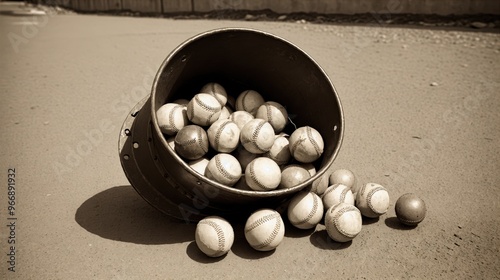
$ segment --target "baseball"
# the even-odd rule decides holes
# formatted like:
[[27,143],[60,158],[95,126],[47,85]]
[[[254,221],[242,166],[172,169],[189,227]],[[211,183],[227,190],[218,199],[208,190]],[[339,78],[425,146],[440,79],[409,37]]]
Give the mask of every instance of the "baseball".
[[229,119],[236,123],[240,129],[241,130],[244,126],[246,124],[251,120],[254,119],[254,116],[248,112],[244,111],[234,111],[229,117]]
[[246,150],[242,145],[238,145],[238,146],[234,151],[232,154],[235,156],[240,163],[241,166],[243,170],[245,170],[248,164],[257,157],[257,154],[252,153]]
[[252,90],[247,90],[243,92],[236,98],[236,104],[235,104],[237,112],[238,111],[246,111],[250,113],[254,116],[256,115],[257,110],[265,101],[261,94],[256,91]]
[[246,239],[250,246],[256,250],[261,251],[269,251],[274,249],[279,246],[283,239],[284,238],[285,228],[283,221],[280,215],[277,211],[270,209],[262,209],[256,211],[250,215],[246,222],[244,229]]
[[201,127],[197,125],[187,125],[180,130],[175,137],[174,144],[175,150],[180,156],[186,159],[191,160],[195,160],[200,158],[205,155],[208,151],[209,147],[208,137],[206,131]]
[[195,232],[195,241],[199,249],[205,254],[210,257],[219,257],[228,253],[234,241],[234,231],[230,223],[224,219],[217,216],[210,216],[198,221]]
[[395,208],[396,216],[400,222],[406,225],[413,226],[417,225],[424,220],[427,211],[425,202],[420,198],[416,195],[412,193],[407,193],[398,198],[396,202]]
[[163,105],[158,109],[156,114],[159,128],[162,133],[166,134],[171,136],[176,134],[180,129],[189,124],[189,121],[187,117],[186,107],[184,105],[180,105],[175,103],[168,103]]
[[240,130],[236,124],[232,121],[228,119],[222,119],[215,122],[208,128],[207,133],[209,142],[211,147],[215,150],[222,153],[230,153],[236,149],[239,144],[240,134]]
[[288,138],[284,135],[276,135],[275,138],[274,142],[269,151],[268,151],[263,155],[273,160],[279,165],[283,165],[287,164],[290,160],[291,158],[291,154],[289,148],[289,143]]
[[221,106],[225,106],[227,102],[227,93],[223,86],[217,83],[213,82],[204,85],[200,91],[200,93],[207,93],[215,97]]
[[324,147],[324,143],[321,134],[315,129],[309,126],[304,126],[296,129],[291,135],[289,139],[290,145],[290,151],[292,155],[297,161],[305,163],[310,163],[318,159],[322,155]]
[[221,110],[221,112],[219,116],[218,120],[223,119],[229,119],[230,115],[233,113],[232,109],[231,109],[227,106],[223,106]]
[[207,158],[203,157],[202,158],[188,162],[188,165],[198,173],[202,175],[206,174],[205,173],[205,171],[209,161]]
[[272,126],[276,134],[281,132],[285,127],[288,122],[288,115],[287,111],[284,106],[277,102],[272,101],[268,101],[258,107],[255,117],[258,118],[263,119],[269,122]]
[[187,116],[190,121],[195,124],[202,126],[208,126],[215,122],[219,117],[221,113],[222,107],[219,102],[214,96],[207,93],[199,93],[194,96],[189,102],[187,106]]
[[323,217],[324,209],[322,201],[320,197],[316,194],[312,192],[302,191],[292,197],[289,203],[287,211],[287,216],[291,224],[296,227],[300,229],[309,229],[313,228],[320,222]]
[[299,166],[301,165],[292,164],[285,167],[283,169],[281,173],[281,181],[279,187],[280,188],[291,188],[305,181],[311,177],[309,172],[303,167]]
[[378,184],[374,183],[368,183],[361,188],[357,194],[356,201],[356,206],[361,212],[363,216],[370,218],[375,218],[380,216],[386,213],[389,207],[390,201],[389,194],[387,190],[382,186]]
[[[315,193],[321,196],[326,190],[329,185],[329,174],[325,173],[319,177],[315,180],[313,182],[309,188],[310,191]],[[302,164],[302,166],[308,170],[312,178],[317,172],[315,166],[311,163]]]
[[356,237],[361,231],[362,227],[362,217],[360,211],[354,206],[350,204],[344,203],[340,203],[334,206],[333,206],[326,211],[325,218],[325,224],[327,232],[330,238],[338,242],[346,242],[350,241]]
[[353,194],[350,188],[345,185],[341,184],[335,184],[328,187],[322,196],[322,200],[326,210],[337,204],[342,203],[346,203],[354,206],[355,200]]
[[272,127],[267,121],[260,119],[253,119],[246,124],[242,129],[240,135],[240,140],[242,145],[250,152],[257,154],[262,154],[270,150],[275,140],[275,136],[274,131]]
[[242,174],[242,170],[240,164],[236,158],[232,155],[223,153],[219,153],[212,158],[208,163],[204,175],[208,178],[227,186],[233,186],[240,178]]
[[356,195],[359,189],[356,178],[353,172],[347,169],[336,169],[329,177],[329,181],[330,185],[337,184],[342,184],[350,188],[353,194]]
[[252,190],[259,191],[267,191],[275,189],[278,187],[281,181],[281,171],[277,163],[270,159],[265,157],[258,157],[250,162],[247,166],[245,170],[245,179],[247,184]]
[[167,143],[172,149],[173,150],[175,151],[175,136],[171,136],[173,137],[169,137],[167,140]]

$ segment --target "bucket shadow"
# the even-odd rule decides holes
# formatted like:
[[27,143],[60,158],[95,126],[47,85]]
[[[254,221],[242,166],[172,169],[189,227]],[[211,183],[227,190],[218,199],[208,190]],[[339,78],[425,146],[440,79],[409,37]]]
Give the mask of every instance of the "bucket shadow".
[[75,221],[86,230],[103,238],[119,241],[140,244],[170,244],[186,242],[194,240],[194,235],[196,224],[187,224],[170,217],[155,209],[139,196],[139,195],[132,186],[116,186],[99,193],[91,197],[81,204],[75,214]]

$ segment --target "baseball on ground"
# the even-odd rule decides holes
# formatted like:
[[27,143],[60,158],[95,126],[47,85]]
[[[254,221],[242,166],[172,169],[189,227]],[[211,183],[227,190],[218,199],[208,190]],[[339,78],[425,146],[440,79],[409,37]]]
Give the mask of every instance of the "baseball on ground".
[[361,188],[357,194],[356,201],[356,207],[360,210],[362,215],[366,217],[373,218],[379,217],[387,212],[390,204],[390,199],[388,191],[382,186],[378,184],[374,183],[368,183]]
[[176,134],[180,129],[189,124],[189,121],[187,117],[186,106],[174,103],[168,103],[163,105],[158,109],[156,114],[157,116],[158,125],[162,133],[166,134],[171,136]]
[[406,225],[413,226],[417,225],[424,220],[427,210],[425,202],[415,194],[411,193],[406,193],[398,198],[395,205],[395,210],[398,220],[402,223]]
[[240,141],[244,148],[253,153],[258,154],[262,154],[270,150],[275,140],[275,136],[274,131],[272,127],[267,121],[260,119],[253,119],[248,122],[241,130],[240,137]]
[[257,110],[265,101],[261,94],[254,90],[246,90],[241,93],[236,99],[236,104],[235,104],[237,112],[238,111],[246,111],[250,113],[254,116],[256,115]]
[[194,96],[190,101],[187,106],[187,116],[190,121],[195,124],[202,126],[208,126],[215,122],[219,117],[221,113],[222,107],[219,102],[214,96],[207,93],[199,93]]
[[245,179],[247,184],[252,190],[259,191],[267,191],[275,189],[278,187],[281,181],[281,171],[277,163],[270,159],[265,157],[256,158],[248,164],[245,170]]
[[201,127],[197,125],[188,125],[184,127],[176,134],[174,147],[176,152],[182,157],[189,160],[195,160],[200,158],[205,155],[208,151],[209,147],[209,143],[207,134],[205,130]]
[[304,126],[296,129],[291,135],[289,139],[290,144],[289,145],[292,156],[298,161],[304,163],[310,163],[318,159],[322,155],[324,147],[324,142],[322,137],[320,133],[315,129],[309,126]]
[[204,85],[200,91],[200,93],[207,93],[214,96],[217,99],[221,106],[225,106],[227,102],[227,93],[223,86],[217,83],[213,82]]
[[347,169],[336,169],[329,177],[329,181],[330,185],[337,184],[342,184],[350,188],[353,194],[356,195],[359,189],[356,178],[353,172]]
[[229,186],[233,186],[240,178],[242,174],[242,170],[240,164],[237,159],[233,156],[229,154],[219,153],[212,158],[208,163],[204,175],[208,178],[216,181],[224,185]]
[[324,207],[321,198],[316,194],[312,192],[302,191],[293,196],[289,203],[287,211],[287,216],[291,224],[296,227],[300,229],[310,229],[316,226],[320,222],[323,217],[324,211]]
[[346,242],[350,241],[356,237],[360,232],[362,228],[362,217],[360,211],[354,206],[350,204],[344,203],[340,203],[330,208],[326,211],[325,218],[325,224],[327,232],[329,237],[338,242]]
[[335,205],[341,203],[346,203],[354,206],[355,200],[353,194],[350,189],[350,188],[345,185],[341,184],[335,184],[328,187],[322,196],[322,199],[325,209],[326,210]]
[[229,153],[235,150],[239,144],[240,138],[240,130],[236,124],[232,121],[228,119],[222,119],[215,122],[208,128],[207,133],[209,142],[211,147],[215,150],[222,153]]
[[234,241],[234,231],[229,222],[222,218],[217,216],[209,216],[199,221],[196,227],[195,234],[195,241],[199,249],[205,254],[210,257],[219,257],[228,253]]
[[245,237],[250,246],[256,250],[261,251],[269,251],[274,249],[280,245],[284,237],[285,229],[283,221],[280,215],[277,211],[270,209],[262,209],[256,211],[250,215],[246,222],[244,229],[245,233]]
[[267,101],[258,108],[255,117],[258,118],[263,119],[269,122],[272,126],[276,134],[280,133],[284,129],[288,122],[288,115],[287,111],[284,106],[277,102],[271,101]]

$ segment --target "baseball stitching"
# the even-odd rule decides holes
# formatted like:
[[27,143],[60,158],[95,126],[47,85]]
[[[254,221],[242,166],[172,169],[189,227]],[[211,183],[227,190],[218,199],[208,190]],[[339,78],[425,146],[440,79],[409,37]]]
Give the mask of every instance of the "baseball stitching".
[[224,233],[220,226],[216,223],[212,221],[208,220],[203,220],[199,222],[201,223],[199,224],[205,224],[211,227],[215,230],[218,237],[218,248],[216,254],[225,252],[225,242],[226,244]]
[[415,225],[419,223],[423,220],[423,218],[418,220],[409,220],[398,217],[398,219],[407,224],[411,225]]
[[[215,107],[212,107],[205,103],[200,99],[199,95],[196,95],[194,99],[195,99],[196,103],[203,109],[211,113],[208,118],[206,124],[207,125],[209,125],[213,116],[218,112],[219,112],[220,108],[219,106]],[[217,102],[219,102],[218,100]],[[194,112],[194,109],[193,110]]]
[[248,90],[244,92],[241,100],[242,109],[245,111],[248,111],[246,106],[245,104],[245,100],[248,95],[249,90],[248,92]]
[[314,147],[315,150],[318,155],[321,155],[321,150],[318,144],[314,139],[312,134],[312,130],[311,127],[307,127],[306,129],[308,137],[310,141]]
[[260,182],[256,176],[254,168],[254,163],[252,162],[249,166],[249,174],[251,178],[261,189],[266,190],[271,190],[274,188],[270,188],[264,185],[264,184]]
[[[353,238],[357,236],[357,234],[350,234],[346,232],[346,231],[339,227],[339,218],[345,213],[352,211],[357,212],[355,211],[360,211],[353,207],[345,207],[341,209],[333,216],[333,222],[335,226],[336,229],[345,237],[349,238]],[[340,204],[336,205],[338,206],[333,207],[330,211],[331,212],[333,212]]]
[[169,114],[169,123],[171,128],[176,134],[179,130],[180,129],[176,127],[175,122],[175,118],[174,120],[175,115],[174,114],[176,110],[180,108],[182,109],[184,107],[181,105],[177,105],[173,107]]
[[245,233],[247,233],[258,227],[263,224],[275,218],[278,218],[279,214],[280,213],[272,213],[262,217],[255,221],[251,224],[245,229]]
[[272,109],[270,104],[265,104],[266,109],[267,113],[267,120],[271,123],[273,121],[272,114]]
[[281,227],[280,218],[281,217],[276,217],[275,221],[275,225],[273,231],[269,237],[261,243],[254,246],[257,247],[255,248],[261,249],[269,245],[275,239],[279,232]]
[[206,153],[208,152],[208,146],[205,150],[205,148],[203,144],[202,138],[202,134],[203,128],[202,130],[199,126],[197,129],[197,139],[194,139],[195,141],[197,140],[198,143],[203,152]]
[[257,139],[259,135],[260,131],[262,128],[266,123],[266,121],[261,121],[254,131],[253,132],[251,142],[258,150],[262,152],[266,152],[266,150],[264,150],[260,147],[259,146],[257,142]]
[[298,225],[303,224],[309,221],[316,213],[318,209],[319,204],[318,201],[318,197],[314,195],[312,195],[313,199],[313,207],[308,216],[302,220],[295,224],[297,224]]
[[374,213],[379,214],[383,214],[386,212],[381,212],[375,209],[374,208],[371,202],[373,196],[375,192],[382,190],[386,190],[382,187],[377,187],[373,189],[367,194],[367,203],[369,207]]
[[298,146],[303,143],[306,139],[300,138],[293,144],[295,145],[292,145],[291,149],[291,153],[294,154],[295,154],[295,152]]
[[217,149],[219,148],[220,136],[222,133],[226,125],[232,121],[227,120],[229,121],[225,121],[219,128],[216,133],[214,141],[215,147]]
[[232,181],[240,178],[237,176],[231,174],[226,170],[222,164],[221,160],[219,156],[216,156],[215,159],[215,164],[218,171],[223,177],[227,179]]
[[344,189],[341,194],[340,199],[341,202],[345,202],[345,199],[347,194],[349,190],[349,188],[344,188]]

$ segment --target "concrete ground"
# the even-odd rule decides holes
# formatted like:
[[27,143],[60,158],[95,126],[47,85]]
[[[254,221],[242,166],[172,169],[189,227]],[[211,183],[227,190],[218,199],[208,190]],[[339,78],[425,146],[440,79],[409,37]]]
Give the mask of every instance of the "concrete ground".
[[[33,16],[4,12],[14,9],[13,5],[1,2],[0,37],[1,143],[0,238],[0,279],[392,279],[500,279],[500,191],[500,110],[500,34],[472,30],[420,29],[377,26],[322,25],[293,23],[135,18],[70,14]],[[348,168],[355,172],[360,183],[376,182],[385,186],[391,194],[391,206],[388,213],[375,220],[365,220],[362,231],[351,243],[341,244],[329,239],[322,225],[311,231],[297,230],[287,223],[285,240],[274,252],[255,252],[245,241],[241,225],[235,225],[236,241],[227,256],[215,259],[205,257],[194,244],[194,225],[175,221],[161,214],[144,201],[129,184],[120,165],[117,143],[120,127],[131,108],[149,92],[153,77],[165,57],[186,39],[210,29],[235,26],[255,28],[273,33],[291,41],[311,55],[325,70],[338,90],[345,112],[346,125],[343,146],[331,169]],[[405,192],[415,192],[425,200],[429,211],[426,219],[415,229],[402,228],[395,218],[394,203]]]

